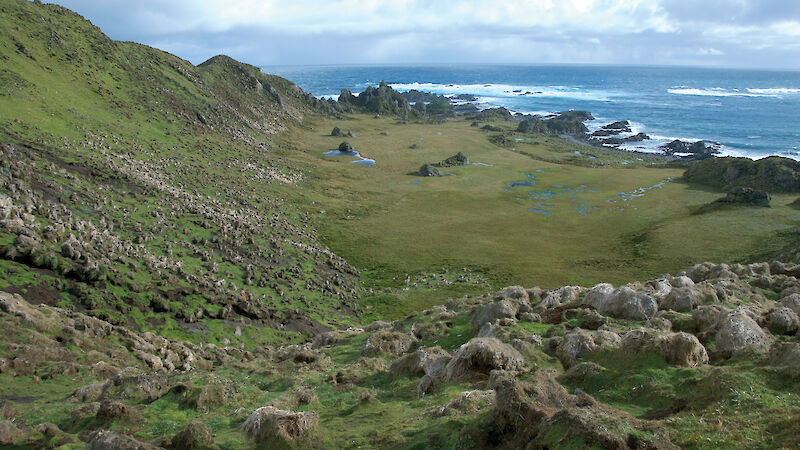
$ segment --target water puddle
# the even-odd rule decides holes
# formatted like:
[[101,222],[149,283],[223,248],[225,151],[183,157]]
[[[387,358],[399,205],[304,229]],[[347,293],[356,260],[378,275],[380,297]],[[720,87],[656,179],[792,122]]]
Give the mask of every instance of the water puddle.
[[487,167],[493,167],[493,165],[491,164],[479,162],[473,162],[472,165]]
[[[536,188],[527,190],[515,189],[522,187],[530,187],[543,182],[531,173],[523,172],[527,179],[507,182],[503,190],[515,193],[514,199],[521,202],[528,202],[528,211],[550,218],[556,209],[556,199],[562,198],[571,204],[571,209],[580,216],[587,216],[594,212],[603,210],[612,211],[624,211],[626,206],[636,211],[637,207],[626,204],[633,199],[643,197],[650,191],[664,187],[667,183],[671,182],[673,178],[668,178],[651,186],[637,188],[628,192],[621,192],[614,198],[602,201],[585,199],[585,194],[592,194],[600,192],[586,184],[580,184],[574,187],[560,184],[553,184],[548,187]],[[540,169],[535,173],[543,173],[544,171]]]
[[525,180],[509,182],[507,183],[507,187],[503,190],[508,191],[513,188],[521,186],[532,186],[536,184],[536,180],[534,174],[522,172],[526,176]]
[[343,157],[347,156],[350,157],[359,158],[356,160],[350,163],[357,164],[367,166],[372,166],[376,164],[376,160],[363,157],[358,151],[345,152],[335,149],[324,153],[325,156],[332,157]]

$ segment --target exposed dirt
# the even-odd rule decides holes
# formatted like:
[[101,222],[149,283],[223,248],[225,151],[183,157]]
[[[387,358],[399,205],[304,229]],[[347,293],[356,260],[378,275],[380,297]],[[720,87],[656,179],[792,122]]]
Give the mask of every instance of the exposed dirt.
[[56,306],[58,302],[62,299],[60,295],[60,291],[56,290],[44,283],[38,285],[10,286],[4,289],[4,291],[14,294],[19,294],[29,303],[33,305],[45,304],[49,306]]

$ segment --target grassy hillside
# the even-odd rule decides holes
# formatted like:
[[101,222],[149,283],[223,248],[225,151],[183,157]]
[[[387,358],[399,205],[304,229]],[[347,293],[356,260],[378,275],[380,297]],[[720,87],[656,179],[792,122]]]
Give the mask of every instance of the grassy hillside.
[[[705,208],[724,193],[687,182],[682,170],[663,158],[587,147],[520,127],[506,110],[487,111],[466,119],[427,116],[385,85],[344,103],[320,102],[288,81],[220,55],[198,66],[153,48],[109,39],[83,18],[61,7],[20,0],[0,2],[0,331],[0,446],[15,448],[672,448],[797,447],[800,289],[796,231],[800,220],[794,195],[773,193],[771,207],[739,206]],[[420,177],[419,166],[442,161],[461,151],[475,164],[439,168],[445,177]],[[353,164],[354,156],[325,156],[345,139],[375,166]],[[742,265],[780,252],[785,262]],[[334,127],[354,132],[345,138],[329,136]]]
[[[308,334],[312,331],[352,322],[358,294],[354,269],[320,243],[303,210],[285,199],[305,177],[298,166],[276,155],[272,143],[275,134],[297,125],[321,104],[286,80],[263,74],[256,68],[219,55],[198,67],[167,53],[138,44],[112,41],[82,18],[58,6],[11,0],[0,5],[0,77],[2,81],[0,129],[5,164],[4,191],[15,208],[33,215],[23,224],[35,242],[28,246],[15,242],[16,230],[6,226],[2,239],[6,245],[3,273],[26,273],[25,277],[6,276],[4,281],[13,291],[47,291],[49,303],[80,309],[114,322],[189,338],[198,327],[210,340],[233,339],[234,323],[250,323],[267,329],[241,341],[249,345]],[[68,240],[75,251],[63,249]]]

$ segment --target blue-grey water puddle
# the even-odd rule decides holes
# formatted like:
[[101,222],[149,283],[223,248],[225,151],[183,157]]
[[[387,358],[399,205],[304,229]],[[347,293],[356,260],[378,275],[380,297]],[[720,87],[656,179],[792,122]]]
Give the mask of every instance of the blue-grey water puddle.
[[550,217],[552,214],[552,210],[547,210],[535,208],[529,208],[529,211],[541,214],[547,217]]
[[[546,188],[535,188],[527,190],[525,198],[518,189],[514,192],[517,194],[513,197],[516,201],[527,202],[529,211],[548,217],[552,216],[556,208],[554,201],[557,197],[563,198],[573,204],[571,208],[580,216],[587,216],[596,211],[605,210],[615,212],[623,212],[626,208],[636,210],[638,209],[634,206],[627,204],[631,200],[645,196],[650,191],[664,187],[667,183],[671,182],[673,178],[668,178],[651,186],[639,187],[631,191],[618,193],[614,198],[606,200],[594,205],[582,198],[583,194],[600,192],[598,190],[590,189],[589,185],[581,184],[574,187],[558,184],[554,184]],[[504,191],[510,191],[515,188],[535,186],[537,182],[541,183],[542,179],[536,180],[533,174],[523,172],[527,179],[519,181],[507,182]],[[535,172],[545,172],[540,169]]]
[[487,167],[492,167],[493,165],[491,164],[479,162],[473,162],[472,165]]
[[504,190],[508,191],[513,188],[523,186],[532,186],[536,184],[536,180],[534,175],[530,173],[522,173],[527,176],[525,180],[509,182],[508,181],[507,186]]
[[351,163],[356,164],[367,166],[372,166],[376,164],[376,162],[374,159],[364,158],[360,153],[356,151],[350,152],[343,152],[337,149],[323,153],[325,156],[332,157],[342,157],[347,156],[357,158],[359,158]]

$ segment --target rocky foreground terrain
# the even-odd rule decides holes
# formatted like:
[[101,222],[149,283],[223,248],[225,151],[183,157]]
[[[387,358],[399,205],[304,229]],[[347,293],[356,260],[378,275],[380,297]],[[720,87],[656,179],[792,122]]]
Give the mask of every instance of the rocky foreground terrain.
[[[140,332],[77,312],[46,305],[32,305],[17,294],[0,293],[0,321],[6,337],[0,368],[3,378],[31,388],[3,398],[0,444],[59,446],[85,442],[87,448],[210,448],[240,445],[339,446],[347,440],[378,446],[390,445],[393,435],[360,436],[357,430],[336,429],[341,416],[360,422],[359,411],[409,403],[426,405],[414,413],[415,421],[426,424],[406,438],[424,437],[434,444],[511,448],[526,447],[672,448],[698,445],[692,433],[706,433],[713,442],[745,442],[763,432],[759,447],[796,445],[798,436],[788,431],[798,418],[796,384],[800,374],[800,345],[796,334],[800,325],[800,265],[776,263],[744,265],[700,264],[681,274],[619,287],[603,284],[587,289],[571,285],[552,290],[512,286],[490,295],[466,296],[400,320],[323,333],[303,345],[262,346],[247,352],[231,346],[198,345]],[[227,417],[228,422],[191,421],[167,433],[145,423],[163,415],[173,419],[166,405],[200,418]],[[66,380],[78,387],[62,386],[40,412],[19,413],[16,406],[34,400],[52,380]],[[638,418],[622,410],[634,405],[649,405]],[[146,429],[147,440],[127,432]],[[32,417],[52,417],[54,422],[39,422]],[[758,414],[763,422],[751,422],[752,414]]]

